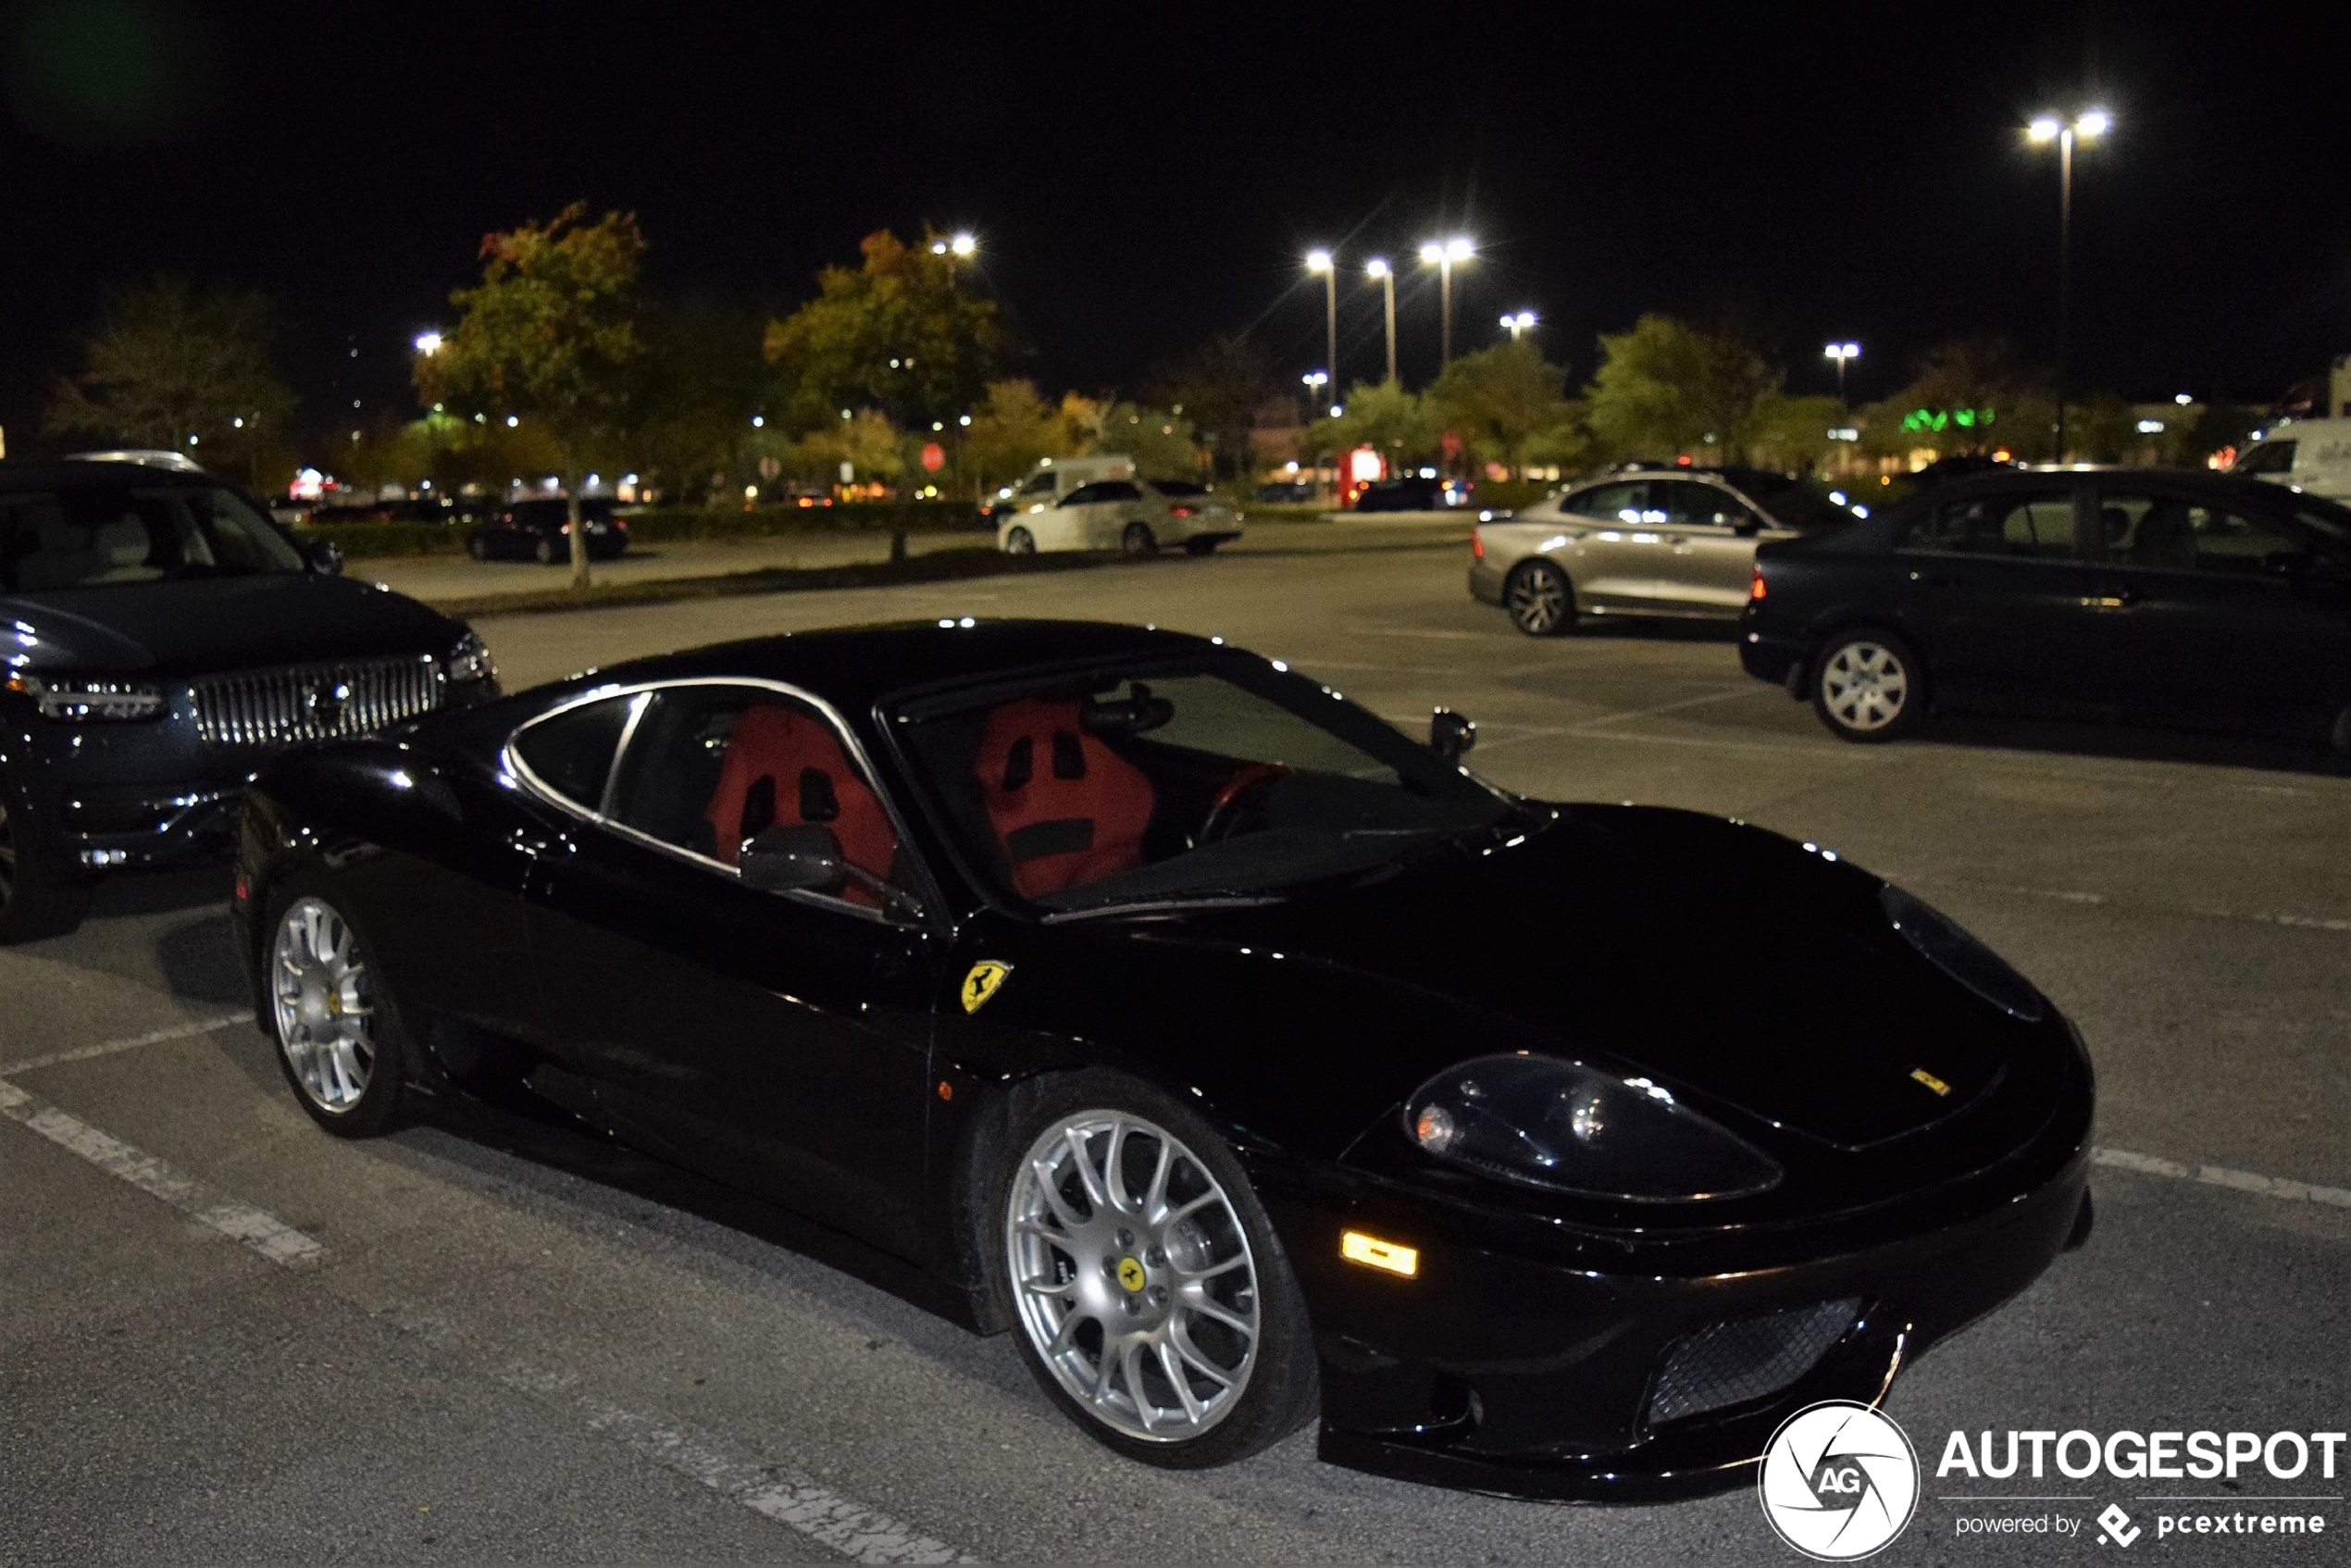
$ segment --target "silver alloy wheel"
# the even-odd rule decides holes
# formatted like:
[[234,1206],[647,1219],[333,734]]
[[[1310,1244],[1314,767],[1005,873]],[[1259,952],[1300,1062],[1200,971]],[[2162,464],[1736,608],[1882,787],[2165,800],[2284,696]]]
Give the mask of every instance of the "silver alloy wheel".
[[1005,541],[1005,552],[1012,554],[1032,554],[1036,553],[1036,543],[1033,536],[1027,529],[1016,526],[1008,530]]
[[291,904],[280,917],[273,944],[272,1002],[279,1040],[296,1081],[311,1102],[331,1114],[348,1114],[365,1095],[376,1060],[370,976],[357,951],[356,936],[342,916],[321,900],[306,896]]
[[1568,612],[1568,588],[1559,568],[1538,562],[1512,574],[1506,591],[1507,608],[1517,625],[1524,631],[1545,636],[1561,627]]
[[1901,716],[1909,693],[1909,676],[1899,657],[1883,642],[1858,639],[1839,646],[1822,666],[1819,680],[1823,705],[1841,726],[1856,732],[1870,733],[1883,729]]
[[1011,1182],[1004,1224],[1008,1267],[1023,1330],[1064,1392],[1095,1419],[1128,1438],[1165,1444],[1196,1437],[1223,1422],[1242,1398],[1257,1361],[1261,1325],[1255,1260],[1235,1204],[1202,1161],[1163,1128],[1129,1113],[1104,1109],[1062,1117],[1031,1145]]

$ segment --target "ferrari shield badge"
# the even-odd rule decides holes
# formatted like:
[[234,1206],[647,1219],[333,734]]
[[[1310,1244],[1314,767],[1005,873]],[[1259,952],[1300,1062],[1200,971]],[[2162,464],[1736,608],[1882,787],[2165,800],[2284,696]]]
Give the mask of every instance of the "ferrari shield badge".
[[975,1013],[996,993],[1012,970],[1012,966],[1000,962],[984,960],[975,964],[963,981],[960,992],[962,1004],[966,1014]]

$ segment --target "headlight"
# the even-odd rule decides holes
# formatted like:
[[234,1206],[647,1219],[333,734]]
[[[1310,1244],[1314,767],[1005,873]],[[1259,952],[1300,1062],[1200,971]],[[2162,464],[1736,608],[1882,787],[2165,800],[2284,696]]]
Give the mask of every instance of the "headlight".
[[1584,1195],[1638,1201],[1674,1201],[1726,1198],[1765,1190],[1778,1182],[1782,1171],[1770,1159],[1710,1120],[1678,1103],[1668,1090],[1641,1078],[1623,1079],[1561,1059],[1515,1054],[1480,1057],[1453,1067],[1424,1083],[1404,1106],[1405,1131],[1423,1148],[1444,1160],[1515,1182]]
[[149,719],[164,712],[164,693],[155,686],[105,678],[42,677],[20,669],[7,675],[6,689],[33,697],[43,716],[73,721]]
[[2040,1021],[2046,1013],[2046,1002],[2034,987],[1992,951],[1955,923],[1913,896],[1889,883],[1881,887],[1880,904],[1887,918],[1916,951],[1979,997],[2027,1024]]
[[469,682],[492,678],[495,674],[494,663],[486,646],[474,631],[467,629],[442,662],[446,678],[452,683]]

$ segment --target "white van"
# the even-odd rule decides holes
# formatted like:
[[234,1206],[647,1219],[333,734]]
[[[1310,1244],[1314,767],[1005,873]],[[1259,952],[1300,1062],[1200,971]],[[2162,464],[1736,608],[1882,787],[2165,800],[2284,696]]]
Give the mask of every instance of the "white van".
[[2283,421],[2260,433],[2236,458],[2228,471],[2291,485],[2330,499],[2351,500],[2351,417],[2325,417]]
[[1020,483],[1001,492],[1002,504],[996,510],[1001,515],[1043,509],[1053,505],[1080,486],[1104,480],[1133,479],[1137,468],[1131,456],[1113,454],[1082,457],[1040,459],[1035,470]]

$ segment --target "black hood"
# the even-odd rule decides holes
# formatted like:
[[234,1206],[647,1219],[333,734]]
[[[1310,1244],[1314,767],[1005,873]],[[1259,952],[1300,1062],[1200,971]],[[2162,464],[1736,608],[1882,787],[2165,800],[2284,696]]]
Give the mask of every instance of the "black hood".
[[[1695,814],[1648,808],[1575,806],[1517,842],[1437,855],[1375,884],[1248,912],[1205,913],[1156,927],[1159,939],[1268,953],[1346,975],[1349,990],[1413,1007],[1440,1000],[1504,1020],[1551,1049],[1650,1076],[1689,1097],[1850,1150],[1879,1143],[1939,1122],[1982,1095],[2036,1034],[1977,998],[1912,950],[1878,906],[1879,878],[1761,829]],[[1464,1052],[1448,1041],[1430,1041],[1430,1058],[1412,1070],[1435,1071]]]
[[355,658],[445,653],[462,632],[459,624],[416,601],[377,586],[345,579],[290,574],[124,584],[0,596],[0,621],[13,621],[14,652],[30,653],[36,669],[180,675]]

